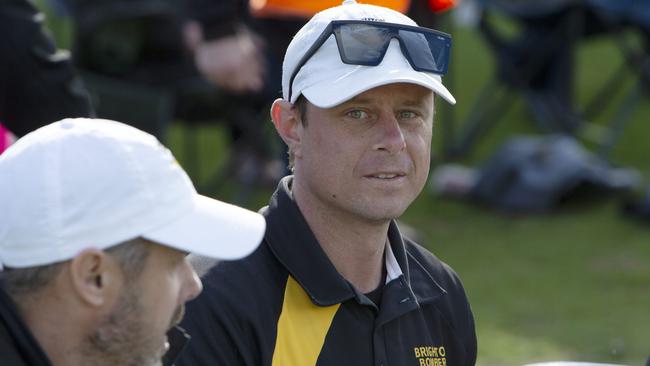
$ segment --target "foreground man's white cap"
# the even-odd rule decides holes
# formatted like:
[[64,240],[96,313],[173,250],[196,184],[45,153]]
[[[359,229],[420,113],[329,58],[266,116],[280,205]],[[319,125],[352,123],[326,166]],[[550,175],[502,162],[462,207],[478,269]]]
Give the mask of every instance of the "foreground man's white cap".
[[298,72],[293,82],[291,100],[289,100],[289,85],[291,76],[298,63],[305,53],[314,43],[332,20],[367,20],[413,26],[418,25],[407,16],[388,8],[366,4],[359,4],[354,1],[346,0],[342,5],[327,9],[314,15],[309,21],[294,37],[287,49],[283,64],[282,86],[284,99],[294,103],[302,93],[313,104],[321,108],[330,108],[340,104],[366,91],[379,86],[395,83],[412,83],[428,88],[450,103],[455,104],[456,100],[443,84],[440,75],[427,72],[415,71],[401,52],[398,40],[392,39],[382,62],[377,66],[348,65],[342,62],[334,35],[331,35]]
[[262,216],[254,212],[200,195],[196,191],[189,178],[168,150],[154,136],[119,122],[96,119],[66,119],[38,129],[20,139],[0,156],[0,265],[17,268],[44,265],[73,258],[81,251],[88,248],[104,249],[134,238],[141,237],[179,250],[221,259],[234,259],[249,255],[259,244],[265,231],[265,222]]

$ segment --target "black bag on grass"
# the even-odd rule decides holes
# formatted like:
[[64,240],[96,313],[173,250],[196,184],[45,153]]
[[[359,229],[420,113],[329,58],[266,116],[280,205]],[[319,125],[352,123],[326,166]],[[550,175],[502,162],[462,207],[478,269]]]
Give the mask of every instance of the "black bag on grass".
[[516,137],[509,140],[480,168],[477,180],[469,193],[469,198],[492,207],[506,211],[527,212],[543,212],[551,210],[568,201],[590,200],[632,189],[636,186],[639,174],[630,169],[614,168],[604,160],[588,152],[572,137],[561,135],[549,135],[538,137]]

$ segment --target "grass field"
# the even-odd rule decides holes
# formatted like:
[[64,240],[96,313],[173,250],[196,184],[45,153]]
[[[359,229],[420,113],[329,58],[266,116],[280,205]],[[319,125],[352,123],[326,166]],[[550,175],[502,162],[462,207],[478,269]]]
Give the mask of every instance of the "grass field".
[[[463,280],[473,306],[479,339],[479,365],[522,365],[526,363],[556,360],[574,360],[642,365],[650,354],[650,228],[622,218],[619,212],[619,202],[612,200],[576,207],[551,215],[528,217],[502,215],[460,203],[437,198],[425,191],[403,217],[403,221],[417,229],[425,244],[436,254],[455,268]],[[472,29],[454,29],[453,91],[459,102],[455,108],[456,122],[462,121],[479,88],[492,73],[493,62],[479,35]],[[579,47],[577,56],[576,97],[579,105],[589,99],[621,60],[611,39],[603,38],[584,43]],[[614,160],[618,163],[635,167],[645,174],[650,172],[650,125],[650,99],[646,96],[639,105],[614,152]],[[522,102],[515,100],[515,106],[481,142],[468,162],[480,161],[505,138],[513,133],[532,133],[537,132]],[[227,154],[227,140],[221,127],[202,127],[199,139],[201,177],[193,177],[199,181],[222,166]],[[182,142],[183,124],[176,124],[170,129],[169,144],[183,164],[187,160]],[[265,203],[270,191],[266,189],[256,192],[245,204],[251,208],[257,208]],[[213,194],[224,200],[231,200],[232,186]],[[614,109],[609,107],[595,122],[601,124],[610,119]],[[449,114],[443,112],[436,128],[439,132]],[[441,146],[442,133],[433,138],[435,147]],[[616,104],[622,95],[616,95],[611,101]],[[59,26],[65,34],[68,28]],[[435,158],[441,157],[436,148]]]

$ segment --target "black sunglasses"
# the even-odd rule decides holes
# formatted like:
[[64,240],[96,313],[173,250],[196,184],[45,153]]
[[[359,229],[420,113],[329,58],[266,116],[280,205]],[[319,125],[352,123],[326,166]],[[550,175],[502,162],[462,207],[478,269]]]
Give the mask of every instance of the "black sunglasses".
[[289,86],[288,99],[291,100],[293,82],[298,72],[329,37],[333,33],[335,37],[342,62],[348,64],[370,66],[376,66],[380,64],[384,57],[391,40],[397,37],[402,52],[414,70],[433,73],[442,75],[446,73],[449,62],[451,46],[451,36],[446,33],[423,27],[373,21],[351,20],[336,20],[330,22],[297,64],[289,80]]

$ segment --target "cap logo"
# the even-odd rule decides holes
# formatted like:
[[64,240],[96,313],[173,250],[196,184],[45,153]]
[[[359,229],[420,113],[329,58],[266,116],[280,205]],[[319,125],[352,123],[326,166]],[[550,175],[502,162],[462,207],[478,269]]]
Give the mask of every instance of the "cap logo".
[[381,22],[385,22],[385,20],[380,18],[373,18],[368,17],[360,19],[363,21],[370,21]]

